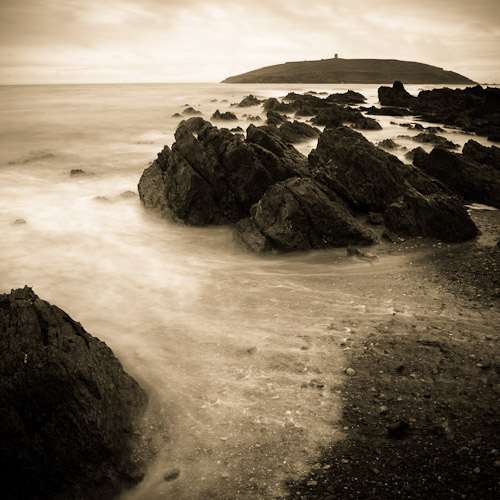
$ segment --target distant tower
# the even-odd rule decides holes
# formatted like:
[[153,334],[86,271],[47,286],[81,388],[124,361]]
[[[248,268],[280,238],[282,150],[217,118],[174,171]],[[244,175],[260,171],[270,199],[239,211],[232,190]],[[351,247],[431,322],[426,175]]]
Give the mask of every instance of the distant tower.
[[334,58],[337,59],[338,59],[338,55],[339,54],[335,53]]

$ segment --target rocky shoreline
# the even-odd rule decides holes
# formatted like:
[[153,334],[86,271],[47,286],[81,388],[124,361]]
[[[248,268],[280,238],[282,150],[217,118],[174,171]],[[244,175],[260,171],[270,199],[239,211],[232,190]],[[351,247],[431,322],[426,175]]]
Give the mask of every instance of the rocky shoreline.
[[[345,366],[351,368],[339,393],[345,409],[338,429],[343,430],[344,438],[328,446],[307,477],[289,479],[290,499],[423,499],[433,498],[486,500],[500,496],[500,446],[498,409],[500,404],[500,339],[498,335],[500,296],[500,246],[470,242],[449,247],[427,243],[415,250],[422,242],[408,241],[393,251],[408,255],[413,260],[411,268],[397,269],[387,277],[377,276],[366,284],[373,293],[387,296],[387,287],[397,287],[398,299],[394,298],[394,311],[392,320],[364,328],[361,321],[344,344]],[[494,210],[475,213],[474,219],[484,234],[498,239],[499,215]],[[420,312],[413,311],[405,296],[420,305]]]

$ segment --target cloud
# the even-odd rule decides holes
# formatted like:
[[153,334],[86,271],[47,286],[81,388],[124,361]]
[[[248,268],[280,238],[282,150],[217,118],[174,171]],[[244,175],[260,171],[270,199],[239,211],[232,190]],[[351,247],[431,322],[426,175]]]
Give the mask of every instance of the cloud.
[[327,58],[337,52],[347,58],[393,58],[419,61],[463,72],[476,80],[500,72],[497,48],[500,44],[500,3],[488,0],[477,0],[473,3],[457,0],[421,0],[412,4],[398,0],[378,0],[376,6],[367,0],[252,0],[217,0],[210,2],[198,0],[90,0],[2,0],[0,7],[0,82],[37,78],[41,80],[87,81],[98,76],[101,81],[115,81],[119,78],[136,81],[185,79],[203,81],[218,81],[229,75],[284,61]]

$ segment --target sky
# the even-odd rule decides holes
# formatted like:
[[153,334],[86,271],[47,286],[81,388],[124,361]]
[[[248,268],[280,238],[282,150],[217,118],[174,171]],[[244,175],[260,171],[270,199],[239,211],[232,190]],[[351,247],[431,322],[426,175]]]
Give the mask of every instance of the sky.
[[395,59],[422,62],[460,73],[480,83],[500,83],[500,1],[492,0],[319,0],[0,0],[0,84],[152,82],[216,82],[228,77],[265,66],[291,61],[326,59],[337,53],[343,58]]

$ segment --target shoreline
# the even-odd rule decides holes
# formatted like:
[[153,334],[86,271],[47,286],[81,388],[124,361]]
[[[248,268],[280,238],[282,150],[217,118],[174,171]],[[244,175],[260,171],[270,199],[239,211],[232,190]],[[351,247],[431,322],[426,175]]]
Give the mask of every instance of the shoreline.
[[[395,297],[393,318],[364,330],[360,324],[344,347],[345,365],[357,371],[353,377],[346,376],[339,394],[344,403],[342,418],[338,424],[345,438],[325,446],[324,452],[307,477],[290,478],[288,499],[429,499],[484,499],[500,497],[500,415],[500,337],[498,333],[500,286],[497,280],[500,267],[500,246],[483,245],[486,236],[497,238],[499,211],[493,212],[477,212],[472,216],[484,235],[473,241],[451,246],[443,245],[414,253],[412,269],[395,270],[375,285],[374,292],[392,282],[401,297]],[[409,305],[412,300],[421,306],[421,315]],[[395,244],[398,253],[406,250]],[[411,301],[403,297],[413,293]]]

